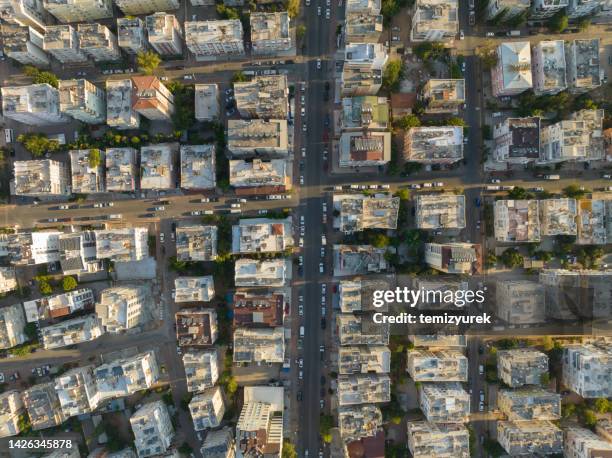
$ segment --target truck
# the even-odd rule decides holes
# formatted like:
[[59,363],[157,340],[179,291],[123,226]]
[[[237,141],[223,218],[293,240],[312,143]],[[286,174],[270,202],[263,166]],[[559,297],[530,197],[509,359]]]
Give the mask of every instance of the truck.
[[560,175],[545,175],[544,179],[549,180],[560,180]]
[[521,34],[520,30],[511,30],[513,31],[509,31],[507,34],[508,37],[517,37],[521,35]]

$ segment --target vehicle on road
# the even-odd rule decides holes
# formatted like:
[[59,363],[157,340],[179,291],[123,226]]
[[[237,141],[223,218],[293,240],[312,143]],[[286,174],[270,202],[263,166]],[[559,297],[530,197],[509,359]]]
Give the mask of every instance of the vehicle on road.
[[319,271],[322,275],[324,273],[325,267],[324,269],[324,265],[325,264],[321,263],[319,265]]
[[544,178],[546,180],[560,180],[560,175],[545,175]]
[[493,37],[496,35],[492,32],[488,32],[484,35],[487,37]]
[[479,370],[479,375],[484,375],[484,367],[481,363],[478,368]]
[[484,402],[480,402],[479,405],[479,412],[483,412],[484,410]]
[[463,30],[460,30],[459,38],[460,40],[464,40],[465,37],[464,32]]
[[321,70],[321,59],[317,59],[316,64],[316,66],[317,70]]
[[328,7],[325,12],[325,17],[326,19],[330,19],[330,10]]
[[475,14],[474,10],[473,12],[472,10],[469,15],[469,24],[470,26],[474,26],[476,21]]
[[201,211],[193,210],[195,211],[191,211],[190,214],[192,216],[199,216],[203,213]]
[[490,183],[494,184],[502,182],[501,181],[500,179],[496,179],[494,178],[490,180]]
[[157,206],[153,208],[155,209],[153,210],[158,211],[163,211],[165,210],[165,206]]
[[317,9],[317,15],[320,16],[321,16],[322,9],[321,6],[318,6]]

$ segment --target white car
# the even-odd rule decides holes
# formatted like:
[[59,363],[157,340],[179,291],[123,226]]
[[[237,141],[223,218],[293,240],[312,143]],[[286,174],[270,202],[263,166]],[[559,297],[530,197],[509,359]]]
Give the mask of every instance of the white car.
[[331,9],[327,8],[325,13],[325,17],[326,19],[330,19],[330,10]]
[[442,182],[436,182],[432,184],[436,187],[443,187],[444,185],[444,183]]
[[463,30],[460,30],[460,40],[463,40],[465,37]]
[[325,264],[321,263],[319,265],[319,270],[322,275],[324,272],[324,265]]
[[304,224],[305,222],[304,215],[300,215],[300,224]]
[[321,16],[321,14],[322,10],[320,6],[318,6],[317,9],[317,15],[320,16]]
[[305,117],[306,114],[305,109],[304,107],[301,107],[300,112],[301,116],[304,117]]
[[323,247],[321,247],[321,257],[325,257],[325,248]]
[[322,283],[321,287],[322,293],[323,294],[325,294],[326,290],[326,283]]
[[268,211],[264,209],[260,209],[258,212],[258,214],[263,215],[267,214]]
[[304,316],[304,308],[303,304],[299,304],[298,307],[298,312],[299,316]]
[[301,249],[304,245],[304,242],[302,237],[300,237],[299,240],[299,246]]
[[325,306],[322,306],[321,309],[321,313],[323,317],[326,315],[326,310]]
[[303,123],[302,127],[302,131],[305,132],[307,131],[307,124],[305,123]]
[[318,59],[317,58],[316,65],[317,70],[320,70],[321,68],[321,61],[322,60]]
[[302,147],[301,150],[302,157],[306,157],[306,148],[304,147]]
[[302,176],[300,176],[300,185],[304,185],[304,177]]
[[484,404],[485,403],[481,402],[479,404],[479,412],[483,412],[484,410]]
[[490,182],[494,184],[500,183],[502,181],[499,179],[491,179]]

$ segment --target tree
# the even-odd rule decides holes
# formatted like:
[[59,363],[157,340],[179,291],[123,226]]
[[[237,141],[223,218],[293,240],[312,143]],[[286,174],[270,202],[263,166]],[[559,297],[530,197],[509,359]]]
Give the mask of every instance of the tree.
[[406,189],[399,189],[394,195],[400,198],[400,201],[406,201],[410,199],[410,191]]
[[57,89],[59,80],[58,77],[54,74],[48,71],[42,71],[32,66],[24,66],[23,73],[27,76],[33,77],[33,84],[48,84]]
[[511,268],[517,267],[522,265],[524,260],[522,255],[514,248],[509,248],[503,252],[501,256],[501,261],[506,267]]
[[569,198],[573,198],[578,199],[582,198],[585,194],[589,192],[589,191],[575,184],[571,184],[564,188],[563,191],[564,195]]
[[564,9],[562,9],[551,17],[548,22],[547,25],[550,31],[554,33],[561,33],[567,28],[569,23],[569,19]]
[[247,78],[245,74],[241,71],[236,71],[238,72],[235,72],[232,78],[232,82],[243,82],[247,81]]
[[385,248],[389,246],[390,242],[390,241],[389,237],[384,234],[378,233],[372,237],[370,241],[373,246],[377,248]]
[[178,451],[182,454],[186,455],[190,455],[193,451],[193,449],[187,442],[183,442],[181,446],[178,447]]
[[583,18],[576,24],[580,32],[582,32],[586,30],[591,24],[591,20],[587,18]]
[[78,285],[77,281],[76,280],[73,276],[67,276],[63,278],[62,283],[63,290],[66,292],[74,290]]
[[48,295],[52,294],[53,290],[50,284],[45,280],[39,282],[39,289],[40,293],[44,295]]
[[498,58],[495,48],[484,47],[482,48],[478,48],[476,51],[477,56],[480,58],[482,65],[485,70],[489,70],[497,64]]
[[297,26],[296,31],[296,36],[298,40],[301,40],[305,35],[307,30],[305,25],[301,24]]
[[161,57],[156,53],[152,51],[141,51],[137,53],[137,58],[136,60],[138,69],[142,72],[147,75],[152,75],[154,71],[158,68],[161,62]]
[[527,198],[530,197],[525,189],[517,186],[508,192],[508,197],[512,199],[522,200]]
[[464,119],[457,117],[451,117],[446,120],[445,120],[444,124],[448,126],[455,126],[466,127],[467,125]]
[[295,447],[295,445],[291,442],[288,440],[286,438],[283,442],[282,453],[282,458],[297,458],[297,453]]
[[399,88],[399,84],[401,79],[403,75],[403,65],[401,60],[397,59],[389,62],[384,71],[382,82],[383,89],[389,92],[396,92]]
[[37,133],[30,133],[26,134],[22,134],[17,137],[17,141],[23,143],[23,146],[35,157],[42,157],[46,153],[52,153],[58,151],[60,146],[58,141],[49,139],[45,135]]
[[595,400],[594,405],[595,409],[598,413],[603,414],[608,412],[612,410],[612,404],[608,399],[604,398],[599,398]]
[[412,114],[409,115],[405,115],[394,122],[395,127],[405,130],[414,127],[420,127],[421,123],[420,119],[416,116]]
[[590,409],[585,409],[583,414],[584,424],[588,427],[592,428],[596,426],[597,422],[597,417],[594,411]]
[[434,42],[422,42],[414,47],[413,50],[414,54],[422,60],[427,61],[439,59],[447,53],[446,49],[442,43]]
[[223,4],[217,4],[216,6],[216,10],[219,15],[224,19],[240,19],[240,16],[237,10],[233,8],[228,7]]
[[101,162],[101,157],[100,150],[96,148],[90,150],[88,159],[90,168],[96,168],[100,166]]
[[286,0],[285,3],[285,8],[290,18],[295,18],[299,15],[300,9],[300,0]]

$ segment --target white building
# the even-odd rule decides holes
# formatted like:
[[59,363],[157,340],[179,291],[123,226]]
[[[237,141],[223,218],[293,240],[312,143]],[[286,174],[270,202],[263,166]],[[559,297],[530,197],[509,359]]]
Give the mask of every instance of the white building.
[[66,23],[75,22],[87,22],[113,17],[113,9],[112,0],[43,0],[44,8],[56,18],[60,22]]
[[511,421],[547,420],[559,420],[561,417],[561,395],[556,393],[547,391],[539,387],[530,387],[511,390],[503,389],[498,391],[497,396],[497,406],[507,417]]
[[69,63],[82,63],[87,62],[87,55],[79,49],[79,42],[77,32],[73,26],[65,24],[66,25],[46,26],[45,31],[43,45],[44,50],[64,64]]
[[540,385],[542,375],[549,373],[548,360],[547,355],[537,350],[526,348],[521,349],[507,350],[499,350],[497,353],[497,375],[505,384],[512,388],[519,387],[525,385]]
[[407,351],[407,371],[415,382],[466,382],[468,377],[468,360],[460,351],[451,349],[444,349],[430,350],[416,349]]
[[185,21],[185,39],[188,49],[195,55],[196,59],[211,56],[240,55],[244,55],[243,30],[242,23],[237,19],[230,20],[202,21]]
[[424,421],[409,421],[407,424],[408,448],[414,458],[470,458],[469,443],[469,431],[463,424],[443,423],[435,423]]
[[178,55],[182,54],[182,29],[176,17],[171,14],[167,14],[159,12],[146,17],[146,27],[148,35],[149,44],[161,55]]
[[351,375],[339,375],[338,380],[337,393],[339,406],[344,406],[369,403],[384,403],[390,401],[391,389],[391,380],[387,374],[355,374]]
[[63,413],[67,417],[69,417],[91,413],[99,406],[101,399],[95,381],[93,370],[93,366],[84,366],[71,369],[55,378],[55,387]]
[[270,328],[245,328],[241,327],[234,330],[233,343],[234,347],[233,360],[236,363],[260,364],[267,363],[284,363],[284,331],[282,327]]
[[369,373],[388,373],[390,369],[391,354],[389,348],[385,346],[341,346],[338,350],[338,370],[340,374]]
[[577,204],[575,199],[562,198],[556,199],[545,199],[540,201],[540,220],[542,235],[548,236],[565,235],[577,235]]
[[195,431],[201,431],[219,426],[223,418],[225,411],[225,405],[221,388],[217,386],[209,389],[195,395],[189,403],[189,408],[192,418]]
[[218,350],[215,348],[211,350],[189,350],[185,352],[182,358],[185,372],[187,388],[188,392],[200,392],[210,388],[214,387],[219,379],[220,371],[219,365]]
[[258,260],[247,258],[236,259],[234,268],[235,274],[235,283],[236,287],[275,287],[286,286],[289,282],[291,278],[291,266],[290,261],[281,258],[268,260]]
[[591,458],[612,456],[612,444],[589,430],[581,427],[570,427],[564,429],[564,457],[569,458]]
[[[222,428],[223,429],[208,432],[200,450],[200,452],[203,456],[211,458],[235,458],[236,453],[234,436],[232,427],[226,426]],[[193,3],[196,0],[192,0]]]
[[116,36],[111,32],[109,28],[104,25],[96,23],[84,23],[78,24],[79,48],[90,56],[96,62],[116,61],[120,59],[121,55]]
[[201,145],[180,145],[181,180],[180,187],[184,189],[195,190],[215,189],[216,185],[216,158],[215,145],[211,144],[205,144]]
[[598,37],[593,39],[578,39],[570,42],[566,42],[565,52],[567,64],[567,84],[571,91],[578,93],[589,91],[600,87],[602,83],[602,72],[600,52],[600,41]]
[[425,262],[433,268],[442,272],[453,274],[463,274],[468,275],[477,274],[482,271],[482,253],[481,246],[478,244],[455,242],[449,243],[425,243]]
[[256,76],[249,81],[234,83],[234,92],[237,108],[240,114],[244,118],[260,118],[268,120],[285,120],[288,116],[288,101],[289,89],[287,75],[269,75],[267,76]]
[[196,84],[194,98],[195,96],[195,118],[199,121],[214,121],[219,119],[221,110],[219,89],[217,84]]
[[415,215],[416,221],[416,226],[420,229],[432,230],[433,229],[462,229],[466,227],[465,207],[466,205],[465,195],[447,194],[420,194],[416,196],[416,201],[415,205],[416,209]]
[[250,22],[251,38],[253,54],[262,55],[273,55],[282,52],[289,51],[293,46],[291,33],[289,16],[287,12],[263,13],[252,12],[250,16]]
[[238,225],[232,226],[232,253],[238,253],[279,252],[291,247],[294,245],[292,222],[291,216],[286,219],[281,219],[277,220],[262,218],[240,219]]
[[[229,119],[227,122],[227,147],[233,157],[284,157],[288,155],[289,151],[288,121],[284,119],[272,119],[268,120],[260,119],[241,120]],[[283,109],[280,104],[276,109]]]
[[497,439],[499,443],[510,456],[541,456],[561,453],[563,449],[563,435],[562,430],[553,423],[547,420],[533,421],[497,421]]
[[459,24],[459,10],[457,0],[444,1],[440,0],[417,0],[414,10],[414,14],[412,18],[411,41],[426,41],[430,42],[451,41],[458,34]]
[[334,212],[339,212],[338,216],[334,218],[334,228],[346,233],[351,233],[361,231],[365,229],[396,229],[400,203],[399,197],[393,197],[386,194],[379,194],[368,196],[361,194],[335,194],[333,197],[333,206]]
[[10,390],[0,394],[0,438],[14,436],[20,433],[20,417],[25,415],[25,411],[20,392],[14,390]]
[[60,404],[58,396],[53,382],[35,384],[34,386],[22,392],[22,399],[32,426],[32,430],[36,431],[57,426],[63,423],[66,419]]
[[517,95],[533,87],[531,65],[531,51],[529,42],[507,42],[499,45],[497,49],[497,63],[491,70],[491,76],[494,97],[505,96],[512,96]]
[[142,19],[135,17],[124,17],[120,18],[117,18],[117,30],[118,46],[130,54],[136,54],[142,51],[146,51],[148,47],[148,42],[145,33],[145,25]]
[[36,28],[42,32],[45,28],[43,4],[39,1],[25,0],[2,0],[0,3],[0,18],[6,23],[24,26],[31,26]]
[[566,78],[566,65],[564,40],[556,40],[546,41],[537,42],[532,48],[532,61],[533,87],[535,95],[555,94],[566,89],[567,85]]
[[360,132],[343,132],[340,138],[339,153],[339,167],[371,167],[382,166],[391,160],[391,132],[387,131],[384,132],[364,130]]
[[89,124],[100,124],[106,122],[106,92],[85,79],[74,79],[72,80],[59,80],[59,93],[60,111],[82,122]]
[[498,200],[495,202],[494,213],[495,235],[496,240],[502,242],[536,242],[540,240],[541,236],[539,213],[539,200]]
[[108,230],[100,230],[96,231],[96,257],[99,259],[109,259],[115,261],[137,261],[148,257],[148,229],[145,227],[132,227],[130,228],[124,228]]
[[63,163],[57,161],[46,159],[41,160],[25,161],[14,161],[14,195],[35,197],[40,196],[57,196],[68,195],[70,192],[70,181],[67,166]]
[[601,342],[568,345],[563,348],[563,358],[562,383],[569,388],[584,398],[608,398],[612,397],[612,383],[609,376],[612,372],[612,344],[603,341]]
[[49,56],[43,51],[44,47],[44,38],[42,33],[32,27],[12,24],[2,24],[0,27],[2,38],[2,48],[5,55],[19,62],[24,65],[32,65],[40,67],[48,67],[50,64]]
[[570,0],[533,0],[531,13],[530,14],[530,19],[537,20],[541,20],[549,18],[554,15],[568,6]]
[[3,116],[31,126],[39,126],[56,124],[66,122],[67,118],[60,112],[60,100],[58,90],[46,83],[41,84],[34,84],[26,86],[7,86],[1,88],[2,100],[2,108]]
[[107,106],[106,122],[110,127],[118,129],[137,129],[140,125],[140,115],[132,108],[133,95],[134,87],[131,79],[115,80],[106,79],[106,84]]
[[40,328],[43,345],[46,350],[56,349],[72,345],[77,345],[84,342],[88,342],[96,339],[104,334],[104,330],[96,314],[90,314],[85,316],[62,321],[53,325]]
[[342,440],[346,443],[359,440],[362,438],[375,436],[383,423],[383,419],[381,411],[378,406],[371,404],[364,404],[360,405],[339,407],[338,412],[338,425]]
[[24,329],[26,325],[26,321],[23,309],[21,304],[15,304],[13,305],[0,308],[0,349],[8,349],[24,343],[28,340],[25,334]]
[[470,413],[470,394],[468,394],[459,382],[444,382],[442,383],[423,383],[419,388],[419,404],[424,414],[428,421],[436,423],[463,423],[468,421]]
[[268,192],[284,192],[288,190],[292,187],[291,173],[293,163],[284,159],[277,159],[263,160],[259,158],[254,158],[250,161],[240,160],[229,160],[229,175],[230,185],[238,189],[251,188],[261,188],[257,191],[262,194]]
[[139,458],[144,458],[159,455],[167,451],[170,447],[175,434],[171,419],[164,401],[156,401],[145,404],[130,416],[130,423],[135,439],[135,445]]
[[185,261],[212,261],[216,259],[217,255],[217,237],[218,229],[216,226],[194,225],[186,225],[176,227],[176,255],[178,260]]
[[150,350],[131,357],[115,360],[101,365],[96,368],[94,372],[96,386],[102,401],[128,396],[140,391],[145,390],[150,388],[158,382],[160,378],[160,373],[154,351]]
[[385,66],[388,60],[388,55],[383,44],[377,43],[350,43],[346,45],[345,52],[345,66],[355,69],[366,70],[382,70]]
[[538,160],[540,152],[540,117],[529,117],[527,118],[506,118],[493,126],[493,156],[495,161],[510,164],[526,164]]
[[346,5],[346,12],[354,12],[374,14],[379,14],[381,10],[381,0],[347,0]]
[[176,186],[176,172],[175,161],[177,157],[179,148],[177,143],[163,143],[151,145],[141,147],[140,154],[141,158],[140,175],[140,189],[144,190],[149,189],[157,190],[168,189],[174,189]]
[[0,294],[4,294],[17,289],[17,284],[15,268],[13,267],[0,267]]
[[585,16],[594,15],[611,7],[605,0],[569,0],[569,4],[566,11],[567,11],[570,20],[574,20]]
[[157,12],[175,10],[179,8],[180,4],[178,0],[115,0],[115,4],[119,7],[126,16],[135,16]]
[[487,10],[487,19],[492,19],[500,13],[504,12],[503,17],[504,20],[509,19],[528,11],[531,5],[531,0],[493,0],[488,3]]
[[138,177],[136,165],[137,161],[137,149],[126,147],[124,148],[110,148],[106,150],[106,189],[110,192],[131,192],[136,190],[136,186],[138,182]]
[[107,331],[112,333],[116,333],[141,326],[150,320],[152,304],[153,300],[149,288],[143,285],[128,285],[109,288],[102,291],[100,295],[100,300],[96,305],[96,312]]
[[104,175],[105,155],[103,150],[93,149],[88,149],[84,150],[71,150],[69,154],[71,165],[72,192],[85,194],[105,192],[105,180]]
[[189,302],[207,302],[213,299],[215,294],[213,276],[192,277],[176,277],[174,282],[175,288],[175,295],[174,299],[176,303]]
[[519,325],[543,323],[546,317],[544,299],[544,286],[536,282],[520,280],[506,280],[497,282],[496,293],[496,306],[497,316],[509,324],[515,325]]

